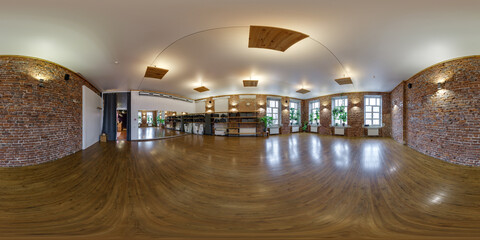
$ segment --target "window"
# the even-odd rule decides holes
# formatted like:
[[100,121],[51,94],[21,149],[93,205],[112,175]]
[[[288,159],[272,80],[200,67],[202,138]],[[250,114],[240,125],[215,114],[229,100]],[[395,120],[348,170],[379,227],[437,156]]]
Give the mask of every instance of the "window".
[[320,121],[319,116],[320,118],[320,111],[319,113],[320,105],[320,101],[318,100],[314,100],[309,102],[309,123],[312,125],[318,125]]
[[382,118],[381,119],[382,113],[382,96],[376,95],[374,96],[370,95],[370,96],[366,95],[364,98],[364,106],[365,110],[364,123],[365,125],[374,126],[381,126]]
[[290,103],[290,124],[293,126],[297,126],[301,123],[301,119],[300,102],[295,100],[291,100]]
[[149,126],[153,124],[153,113],[151,112],[147,112],[147,123]]
[[267,116],[272,117],[273,120],[272,123],[273,126],[279,126],[280,124],[280,100],[278,99],[267,99],[267,109],[266,107],[267,112]]
[[139,110],[138,115],[138,123],[139,125],[142,124],[142,114]]
[[347,95],[342,97],[336,97],[332,98],[332,125],[338,126],[343,125],[347,125],[348,112],[347,107],[348,109],[348,99]]

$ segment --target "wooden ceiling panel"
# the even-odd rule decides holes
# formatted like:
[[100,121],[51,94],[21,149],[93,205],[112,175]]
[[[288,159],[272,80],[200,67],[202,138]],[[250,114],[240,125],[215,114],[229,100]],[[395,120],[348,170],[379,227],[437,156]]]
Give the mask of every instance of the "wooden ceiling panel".
[[345,77],[347,78],[343,78],[335,79],[335,81],[340,85],[342,85],[353,84],[353,83],[350,77]]
[[308,35],[298,32],[287,29],[271,27],[267,26],[250,26],[249,43],[249,48],[262,48],[275,50],[284,52],[291,46],[305,38],[309,37]]
[[169,70],[160,68],[152,67],[148,66],[144,77],[149,78],[153,78],[162,79]]
[[195,91],[202,92],[209,91],[209,89],[204,86],[200,86],[202,87],[194,88]]
[[305,94],[310,92],[311,91],[303,88],[300,89],[296,91],[298,93]]
[[243,83],[244,87],[257,87],[258,83],[258,80],[243,80]]

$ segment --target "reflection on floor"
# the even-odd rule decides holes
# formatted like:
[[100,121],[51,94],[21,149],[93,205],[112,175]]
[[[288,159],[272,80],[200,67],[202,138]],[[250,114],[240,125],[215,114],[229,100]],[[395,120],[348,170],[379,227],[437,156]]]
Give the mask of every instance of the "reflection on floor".
[[117,140],[127,140],[127,131],[125,130],[120,131],[122,132],[117,132]]
[[0,168],[0,239],[243,239],[397,239],[480,239],[480,168],[455,165],[424,155],[391,139],[383,138],[347,138],[305,133],[264,137],[246,137],[242,138],[194,135],[190,134],[165,141],[124,141],[100,143],[61,159],[36,166],[13,168]]
[[159,127],[144,127],[138,129],[138,139],[141,140],[158,139],[184,135],[182,132],[163,128]]

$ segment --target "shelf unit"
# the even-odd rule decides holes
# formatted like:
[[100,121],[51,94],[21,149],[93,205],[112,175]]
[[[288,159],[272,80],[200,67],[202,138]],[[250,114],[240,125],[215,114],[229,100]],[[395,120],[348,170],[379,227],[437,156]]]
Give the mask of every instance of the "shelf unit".
[[229,112],[227,120],[228,126],[227,128],[228,132],[228,136],[256,136],[260,134],[258,131],[258,126],[260,122],[258,120],[258,111],[244,112],[236,112]]

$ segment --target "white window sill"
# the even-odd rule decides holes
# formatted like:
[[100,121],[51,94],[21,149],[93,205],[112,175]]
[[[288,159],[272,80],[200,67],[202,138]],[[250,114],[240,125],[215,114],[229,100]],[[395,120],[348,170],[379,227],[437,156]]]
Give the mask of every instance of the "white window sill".
[[363,128],[372,129],[379,129],[384,127],[386,125],[384,124],[376,126],[363,126]]
[[352,126],[348,125],[344,125],[346,126],[340,125],[337,126],[333,125],[330,127],[339,128],[349,128]]

